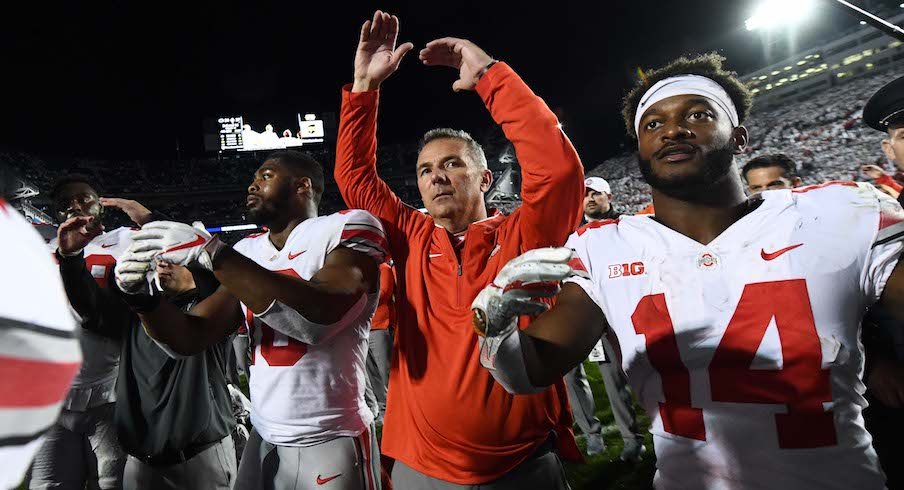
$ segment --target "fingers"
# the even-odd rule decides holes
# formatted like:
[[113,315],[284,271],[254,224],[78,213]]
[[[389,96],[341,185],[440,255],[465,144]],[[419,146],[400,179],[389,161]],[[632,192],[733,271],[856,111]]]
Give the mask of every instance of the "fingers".
[[393,53],[393,63],[397,66],[399,65],[406,54],[413,49],[414,45],[410,42],[406,42],[397,48]]
[[[185,224],[177,222],[169,221],[155,221],[146,224],[142,227],[141,231],[150,230],[167,230],[172,228],[175,226],[189,226]],[[139,232],[136,232],[136,236]]]
[[151,228],[143,228],[142,230],[136,231],[132,233],[132,239],[135,241],[139,241],[160,239],[164,239],[164,234],[162,230]]
[[364,43],[370,41],[371,27],[372,23],[371,20],[366,20],[362,26],[359,41],[360,43]]
[[59,227],[58,231],[62,232],[66,232],[75,229],[79,229],[84,227],[90,223],[95,218],[91,217],[72,217],[67,220],[62,224]]
[[398,17],[394,15],[391,15],[389,21],[389,27],[387,37],[391,42],[391,46],[395,46],[397,41],[399,30],[400,23]]
[[374,14],[370,27],[370,33],[369,39],[370,41],[382,39],[380,32],[382,28],[383,19],[381,10],[377,10]]
[[118,198],[110,198],[102,197],[99,202],[102,206],[107,207],[114,207],[122,209],[125,206],[130,202],[130,200]]

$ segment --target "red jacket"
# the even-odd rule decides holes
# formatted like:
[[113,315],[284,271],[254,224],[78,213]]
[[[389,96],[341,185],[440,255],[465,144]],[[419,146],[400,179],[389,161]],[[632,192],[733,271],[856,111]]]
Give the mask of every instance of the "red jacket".
[[505,63],[497,63],[482,77],[476,89],[495,120],[513,144],[522,170],[522,206],[509,216],[497,215],[470,225],[466,231],[460,264],[446,230],[435,224],[432,218],[402,203],[376,172],[376,123],[379,92],[351,93],[348,85],[343,89],[335,178],[348,207],[365,209],[383,220],[399,280],[396,307],[398,322],[382,441],[382,452],[429,476],[458,484],[479,484],[498,479],[530,456],[554,429],[573,447],[572,421],[564,385],[561,381],[540,394],[514,396],[506,392],[479,363],[478,341],[471,324],[470,302],[509,260],[533,248],[562,245],[580,222],[584,189],[582,164],[575,150],[561,130],[554,114]]
[[394,299],[395,281],[393,268],[387,262],[380,265],[380,295],[378,304],[371,323],[371,330],[385,330],[395,325],[395,314]]

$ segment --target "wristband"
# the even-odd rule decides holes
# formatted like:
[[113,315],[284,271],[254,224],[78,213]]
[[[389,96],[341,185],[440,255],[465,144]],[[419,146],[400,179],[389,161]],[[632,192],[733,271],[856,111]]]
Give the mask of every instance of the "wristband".
[[480,80],[492,66],[499,62],[495,59],[490,62],[484,67],[483,67],[477,75],[477,80]]

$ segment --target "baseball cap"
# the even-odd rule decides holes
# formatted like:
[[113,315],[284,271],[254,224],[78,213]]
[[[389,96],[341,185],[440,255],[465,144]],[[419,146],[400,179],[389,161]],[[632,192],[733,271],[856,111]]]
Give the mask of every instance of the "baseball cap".
[[589,177],[584,180],[585,188],[589,188],[595,191],[603,193],[611,194],[611,188],[608,182],[604,179],[600,177]]
[[866,104],[863,110],[863,120],[869,127],[883,132],[887,130],[890,124],[904,120],[904,77],[900,77],[885,85],[874,94]]

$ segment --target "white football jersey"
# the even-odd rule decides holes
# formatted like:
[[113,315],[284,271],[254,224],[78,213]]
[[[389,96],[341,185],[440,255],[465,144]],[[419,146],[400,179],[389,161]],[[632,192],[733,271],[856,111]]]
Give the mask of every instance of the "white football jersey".
[[56,421],[64,398],[81,362],[81,354],[75,332],[76,322],[66,297],[57,268],[46,252],[45,243],[29,223],[0,198],[0,254],[0,339],[0,488],[17,488],[43,439],[41,435]]
[[[79,338],[85,360],[73,384],[64,406],[66,410],[83,411],[88,408],[115,401],[115,383],[117,378],[121,347],[119,341],[106,338],[87,330],[81,330]],[[136,230],[124,227],[120,227],[109,232],[105,232],[93,239],[84,249],[84,258],[86,267],[100,287],[107,288],[113,276],[117,258],[132,244],[132,233]],[[48,244],[52,253],[57,249],[57,239],[53,238]]]
[[790,190],[763,192],[764,202],[705,246],[645,216],[629,217],[590,224],[572,235],[566,247],[573,248],[592,278],[573,278],[600,307],[618,340],[622,364],[633,390],[651,417],[658,470],[654,483],[658,489],[883,489],[884,479],[861,414],[866,405],[862,380],[864,358],[859,325],[865,309],[877,300],[904,247],[904,216],[898,203],[876,191],[871,185],[841,182]]
[[[322,344],[308,345],[271,328],[242,304],[252,344],[252,362],[249,379],[252,406],[251,421],[263,439],[273,444],[295,446],[308,446],[321,443],[338,437],[359,435],[372,423],[373,415],[364,400],[367,342],[371,321],[378,299],[378,291],[368,296],[353,325]],[[385,260],[386,240],[380,221],[365,211],[352,210],[306,220],[293,230],[282,250],[276,250],[267,233],[249,236],[237,243],[235,249],[266,269],[309,280],[323,267],[328,254],[338,247],[343,246],[371,255],[379,264]]]

